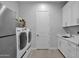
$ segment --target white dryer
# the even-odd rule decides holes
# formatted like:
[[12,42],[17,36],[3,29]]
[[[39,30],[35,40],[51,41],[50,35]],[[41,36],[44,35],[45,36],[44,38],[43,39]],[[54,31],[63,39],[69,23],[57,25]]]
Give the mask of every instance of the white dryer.
[[27,52],[25,56],[22,58],[26,58],[27,56],[27,58],[31,56],[31,49],[32,51],[31,46],[31,42],[32,34],[30,29],[28,27],[26,32],[27,34]]
[[28,41],[27,38],[28,40],[26,31],[27,29],[25,27],[23,28],[16,27],[16,38],[17,42],[16,40],[17,44],[17,58],[22,58],[27,52],[28,45]]
[[32,36],[31,29],[27,28],[27,39],[28,37],[27,41],[29,46],[31,45]]

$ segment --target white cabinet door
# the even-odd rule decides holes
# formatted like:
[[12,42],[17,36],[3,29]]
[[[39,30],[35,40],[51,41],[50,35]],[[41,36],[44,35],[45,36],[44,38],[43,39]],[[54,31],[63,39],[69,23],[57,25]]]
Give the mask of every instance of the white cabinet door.
[[71,24],[71,7],[72,3],[70,2],[68,2],[63,8],[63,25],[64,27],[72,25]]
[[79,1],[74,1],[72,4],[72,18],[73,22],[72,20],[73,23],[71,24],[75,25],[79,25]]
[[72,11],[71,10],[72,2],[67,3],[67,4],[66,8],[67,6],[66,12],[67,10],[66,20],[67,18],[67,26],[71,26],[71,22],[72,18],[71,20],[72,13],[71,15]]
[[69,55],[68,57],[71,58],[75,58],[76,56],[76,45],[70,42],[66,43],[68,44],[67,47],[68,47],[67,51]]
[[61,39],[61,51],[64,55],[65,57],[66,55],[66,47],[67,41],[66,41],[63,39]]
[[67,26],[67,18],[66,20],[67,16],[66,18],[67,14],[66,8],[67,9],[66,5],[65,5],[62,10],[63,12],[62,11],[63,15],[63,20],[62,24],[63,22],[63,27]]
[[64,48],[64,53],[65,57],[69,58],[67,57],[69,57],[68,50],[68,46],[67,45],[68,41],[64,40],[64,44],[63,42],[64,46],[63,50]]
[[63,39],[62,38],[58,38],[58,48],[63,54],[63,50],[64,46],[63,47],[64,43],[63,45]]
[[76,51],[76,58],[79,58],[79,46],[77,46]]
[[62,42],[63,52],[64,56],[68,58],[70,53],[69,54],[68,47],[69,49],[68,45],[68,41],[64,40],[62,40]]
[[67,45],[67,41],[61,38],[58,38],[58,49],[62,52],[65,57],[68,57],[69,55],[67,49],[68,49]]

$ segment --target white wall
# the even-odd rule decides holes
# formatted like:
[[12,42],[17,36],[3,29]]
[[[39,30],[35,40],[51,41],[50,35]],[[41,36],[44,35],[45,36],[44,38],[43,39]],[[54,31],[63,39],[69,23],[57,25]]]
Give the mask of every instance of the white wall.
[[36,40],[36,17],[34,16],[36,16],[35,12],[36,12],[35,8],[36,10],[35,5],[36,4],[30,4],[32,3],[28,4],[20,4],[19,7],[19,15],[25,19],[27,20],[25,21],[29,21],[26,23],[30,23],[32,31],[32,37],[33,39],[32,40],[33,44],[32,42],[32,47],[35,48],[36,44],[35,40],[36,42],[35,38]]
[[[51,3],[43,3],[44,4],[48,7],[50,14],[50,30],[51,28],[50,33],[50,48],[57,48],[57,37],[56,37],[58,33],[61,33],[62,29],[62,11],[61,13],[62,10],[61,5],[63,4]],[[32,39],[33,44],[32,42],[32,47],[35,48],[36,46],[36,12],[38,8],[38,7],[41,3],[32,3],[34,2],[30,3],[27,2],[27,3],[20,4],[19,7],[19,13],[20,11],[19,15],[27,20],[28,20],[31,25],[32,33],[33,41]]]
[[62,28],[62,9],[61,4],[51,4],[50,7],[50,25],[51,23],[50,28],[50,45],[51,43],[50,47],[53,48],[57,48],[58,44],[58,40],[56,39],[58,39],[57,34],[63,33],[64,31]]
[[16,12],[16,16],[19,16],[19,10],[18,12],[19,7],[18,9],[18,3],[14,1],[0,1],[2,4],[7,6],[7,7],[15,12]]

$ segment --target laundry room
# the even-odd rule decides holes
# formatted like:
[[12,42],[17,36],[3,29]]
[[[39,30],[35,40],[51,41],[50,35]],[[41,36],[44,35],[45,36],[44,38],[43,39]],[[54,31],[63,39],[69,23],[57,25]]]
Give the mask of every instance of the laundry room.
[[0,1],[0,58],[79,58],[79,26],[79,1],[20,1],[16,0],[18,1]]

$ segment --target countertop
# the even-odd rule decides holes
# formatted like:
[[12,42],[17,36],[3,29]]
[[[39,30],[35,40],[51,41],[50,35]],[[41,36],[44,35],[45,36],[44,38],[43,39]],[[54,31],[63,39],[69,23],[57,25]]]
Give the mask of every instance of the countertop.
[[65,36],[63,35],[58,34],[57,36],[62,39],[66,40],[72,43],[77,45],[78,47],[79,45],[79,36],[69,37],[71,38],[65,38],[61,36]]

